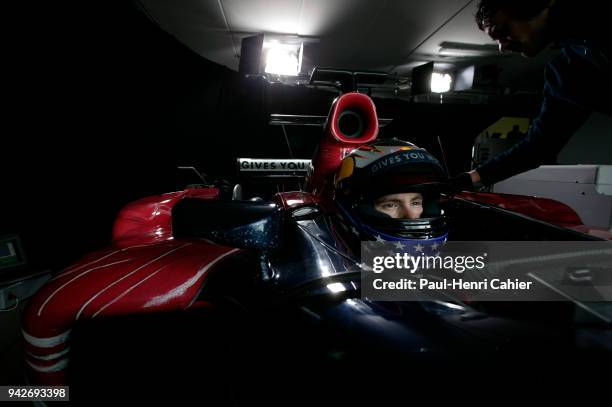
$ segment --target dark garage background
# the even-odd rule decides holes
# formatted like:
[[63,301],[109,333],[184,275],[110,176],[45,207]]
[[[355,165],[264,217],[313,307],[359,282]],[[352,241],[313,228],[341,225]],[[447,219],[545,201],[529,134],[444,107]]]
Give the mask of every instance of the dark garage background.
[[[235,157],[288,157],[288,152],[280,129],[267,126],[268,114],[274,113],[326,114],[335,93],[301,87],[270,85],[261,80],[243,78],[236,72],[201,57],[159,28],[144,13],[127,1],[99,1],[27,4],[18,2],[5,6],[10,54],[5,80],[7,88],[2,149],[2,207],[0,213],[0,234],[19,233],[32,268],[56,268],[65,266],[87,252],[109,243],[113,218],[119,209],[128,202],[149,195],[171,191],[176,188],[175,167],[179,165],[195,165],[208,174],[233,179]],[[450,173],[468,169],[472,142],[479,132],[503,115],[533,115],[539,104],[538,96],[514,96],[493,104],[419,104],[397,99],[377,100],[379,116],[395,118],[394,123],[383,131],[384,137],[401,137],[438,152],[433,136],[441,136],[449,157]],[[316,144],[318,133],[291,128],[290,136],[294,152],[300,157],[309,158]]]

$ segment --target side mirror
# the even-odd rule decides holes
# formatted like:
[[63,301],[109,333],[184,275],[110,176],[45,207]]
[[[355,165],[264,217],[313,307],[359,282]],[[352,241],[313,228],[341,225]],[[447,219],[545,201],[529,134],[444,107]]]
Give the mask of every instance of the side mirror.
[[282,211],[277,205],[269,203],[245,201],[226,201],[191,199],[183,199],[172,208],[173,234],[175,238],[206,238],[226,246],[249,249],[265,250],[278,249],[282,244]]

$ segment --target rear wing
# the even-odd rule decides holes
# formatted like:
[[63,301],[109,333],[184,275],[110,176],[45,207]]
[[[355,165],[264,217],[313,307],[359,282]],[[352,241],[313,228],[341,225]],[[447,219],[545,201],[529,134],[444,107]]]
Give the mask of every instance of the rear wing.
[[388,73],[384,72],[370,71],[359,71],[343,69],[325,68],[315,67],[312,73],[309,81],[309,85],[314,86],[329,86],[338,89],[341,93],[356,92],[371,94],[372,89],[379,88],[396,88],[395,79],[390,77]]
[[[301,126],[324,127],[327,121],[327,116],[303,115],[271,114],[269,124],[273,126]],[[393,119],[385,118],[379,118],[378,121],[379,127],[382,128],[392,123]]]

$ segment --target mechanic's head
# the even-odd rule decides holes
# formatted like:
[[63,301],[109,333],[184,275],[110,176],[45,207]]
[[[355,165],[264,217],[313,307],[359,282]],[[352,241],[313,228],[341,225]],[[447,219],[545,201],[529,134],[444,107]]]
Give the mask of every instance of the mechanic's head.
[[336,178],[336,200],[340,220],[344,230],[350,230],[362,240],[379,240],[413,242],[427,240],[446,240],[447,229],[440,203],[440,192],[446,185],[447,178],[440,163],[427,151],[407,142],[392,139],[379,141],[361,146],[345,157]]
[[387,215],[395,219],[420,219],[423,212],[423,195],[418,192],[405,192],[401,193],[391,194],[384,195],[374,201],[374,207],[377,211]]
[[552,26],[550,22],[550,12],[556,0],[480,0],[475,18],[480,29],[486,33],[499,44],[500,51],[508,51],[517,52],[527,57],[535,56],[552,42]]

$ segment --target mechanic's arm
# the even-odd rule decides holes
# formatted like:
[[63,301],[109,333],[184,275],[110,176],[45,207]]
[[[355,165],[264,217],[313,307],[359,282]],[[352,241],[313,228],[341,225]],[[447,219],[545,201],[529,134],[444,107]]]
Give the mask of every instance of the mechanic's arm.
[[490,185],[512,176],[537,167],[543,164],[555,162],[558,154],[576,131],[582,126],[591,114],[590,110],[553,96],[555,93],[553,89],[558,79],[553,68],[547,67],[546,74],[547,83],[544,92],[544,98],[539,115],[532,123],[525,138],[506,151],[494,157],[469,174],[473,183],[480,182],[485,185]]

